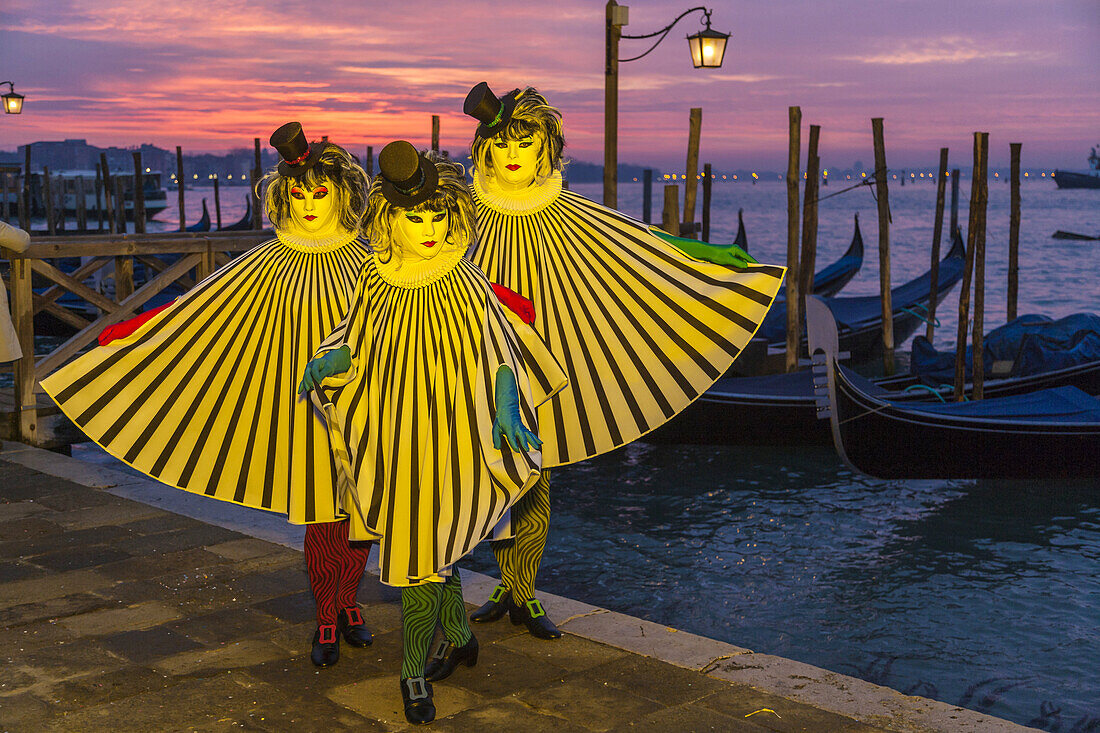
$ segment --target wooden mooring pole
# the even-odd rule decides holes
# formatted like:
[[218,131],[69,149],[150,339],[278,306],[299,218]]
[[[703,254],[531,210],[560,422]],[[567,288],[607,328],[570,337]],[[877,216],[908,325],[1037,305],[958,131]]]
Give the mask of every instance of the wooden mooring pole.
[[439,115],[432,115],[431,150],[437,154],[440,152],[440,119]]
[[222,220],[220,202],[220,196],[219,175],[215,173],[213,181],[213,191],[215,207],[216,221],[216,226],[219,231],[222,227]]
[[699,151],[701,132],[701,108],[691,108],[689,115],[689,133],[685,175],[684,208],[684,223],[681,229],[681,236],[696,239],[695,214],[698,184]]
[[25,231],[30,232],[31,228],[31,221],[33,205],[31,187],[31,161],[32,143],[25,145],[25,158],[23,172],[23,181],[22,196],[23,212],[21,218],[21,226]]
[[652,222],[652,178],[653,170],[646,168],[643,173],[643,221],[648,224]]
[[104,203],[104,208],[106,213],[109,233],[113,234],[118,232],[115,221],[115,208],[112,204],[114,189],[110,174],[109,167],[105,153],[100,153],[100,165],[103,183]]
[[986,231],[986,219],[988,200],[988,133],[981,133],[981,167],[979,177],[974,184],[979,191],[974,261],[974,310],[972,343],[973,359],[973,399],[978,400],[983,399],[984,379],[983,340],[984,336],[984,287]]
[[662,223],[662,229],[675,236],[680,236],[679,201],[679,191],[678,186],[672,184],[664,186],[664,199]]
[[48,166],[43,166],[43,193],[42,197],[44,202],[47,228],[48,233],[52,236],[56,234],[56,230],[54,204],[51,187],[51,179]]
[[125,203],[125,196],[123,179],[118,176],[114,176],[114,194],[113,201],[115,209],[116,233],[125,234],[128,232]]
[[959,169],[954,169],[951,173],[951,214],[950,235],[953,241],[955,234],[959,231],[958,222],[959,187],[961,174]]
[[76,225],[79,231],[83,232],[87,232],[86,192],[84,177],[80,175],[75,178],[74,184],[75,188],[76,220]]
[[879,273],[882,314],[882,329],[884,373],[888,376],[893,375],[895,371],[890,264],[889,238],[890,214],[887,177],[888,170],[885,155],[883,118],[872,118],[875,162],[875,175],[878,211]]
[[142,157],[139,151],[133,152],[134,168],[135,171],[133,185],[133,214],[135,233],[146,233],[146,224],[144,198],[144,185],[142,161]]
[[10,215],[10,210],[8,194],[9,188],[9,182],[11,179],[11,175],[7,173],[4,173],[0,182],[0,197],[2,197],[2,215],[4,223],[9,223]]
[[931,259],[930,279],[930,296],[928,309],[926,335],[927,341],[932,342],[934,335],[936,306],[938,298],[938,276],[944,213],[948,158],[949,148],[940,148],[940,157],[938,173],[936,204]]
[[958,329],[957,333],[953,399],[961,402],[964,397],[966,350],[969,322],[971,284],[973,279],[975,247],[977,231],[977,216],[979,191],[977,183],[982,165],[981,133],[975,132],[973,147],[973,173],[968,218],[967,244],[958,307]]
[[97,162],[96,167],[95,194],[95,202],[97,217],[97,232],[103,232],[104,217],[103,198],[104,191],[103,188],[102,165]]
[[56,185],[54,186],[56,203],[55,211],[58,223],[57,228],[60,233],[65,233],[67,220],[66,213],[66,205],[65,197],[67,184],[64,176],[58,175],[56,181]]
[[1009,256],[1007,294],[1007,320],[1012,322],[1017,316],[1018,284],[1019,269],[1018,258],[1021,201],[1020,194],[1020,162],[1022,143],[1010,143],[1011,168],[1010,175],[1010,211]]
[[184,170],[181,146],[176,146],[176,159],[177,167],[176,176],[178,191],[179,231],[186,231],[185,196],[185,187]]
[[798,199],[800,171],[800,151],[801,111],[799,106],[790,106],[789,111],[789,147],[788,166],[786,178],[788,221],[787,244],[787,269],[785,285],[786,307],[787,305],[785,371],[792,372],[797,368],[801,329],[798,292],[799,268],[799,204]]
[[254,166],[252,171],[250,187],[252,203],[252,230],[258,230],[262,228],[262,219],[261,202],[259,198],[258,185],[262,177],[262,162],[260,142],[260,137],[254,138]]
[[710,236],[711,201],[713,177],[711,164],[708,163],[704,165],[704,170],[702,182],[702,189],[703,195],[701,220],[702,218],[701,240],[709,242]]
[[813,293],[813,283],[816,258],[816,240],[818,224],[817,200],[819,188],[819,178],[820,160],[818,154],[820,125],[809,125],[809,136],[807,166],[802,217],[802,223],[799,286],[799,308],[804,314],[806,296]]
[[374,173],[374,161],[373,146],[367,146],[365,171],[368,177],[373,177]]

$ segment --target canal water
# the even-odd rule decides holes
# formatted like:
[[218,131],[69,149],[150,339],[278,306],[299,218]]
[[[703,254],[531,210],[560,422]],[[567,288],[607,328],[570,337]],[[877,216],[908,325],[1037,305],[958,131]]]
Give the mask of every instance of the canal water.
[[[779,655],[1051,731],[1100,731],[1100,482],[882,481],[850,472],[829,449],[650,445],[640,441],[612,454],[554,471],[551,532],[539,580],[541,589],[762,652]],[[1051,239],[1057,229],[1100,236],[1100,191],[1060,191],[1046,178],[1023,183],[1019,312],[1059,317],[1081,311],[1100,312],[1100,243]],[[715,182],[711,241],[733,241],[737,208],[744,208],[750,252],[763,262],[783,263],[786,249],[785,185]],[[842,254],[851,239],[853,214],[859,211],[866,249],[865,267],[840,295],[878,294],[877,213],[869,188],[861,187],[821,202],[817,261],[820,268]],[[922,273],[929,265],[935,186],[929,181],[890,189],[892,277],[895,285]],[[985,324],[991,329],[1005,321],[1009,186],[991,179],[988,221]],[[940,349],[954,345],[957,323],[957,287],[941,306],[935,342]],[[232,223],[244,212],[244,188],[223,189],[223,222]],[[642,184],[623,184],[619,193],[621,210],[640,218]],[[197,221],[203,195],[213,211],[212,189],[188,190],[188,221]],[[482,546],[463,566],[496,575],[492,552]],[[573,184],[573,190],[599,201],[599,184]],[[962,180],[960,223],[965,229],[969,180]],[[654,186],[654,218],[660,220],[661,189]],[[171,206],[155,228],[173,229]],[[820,195],[839,191],[846,182],[834,181]]]

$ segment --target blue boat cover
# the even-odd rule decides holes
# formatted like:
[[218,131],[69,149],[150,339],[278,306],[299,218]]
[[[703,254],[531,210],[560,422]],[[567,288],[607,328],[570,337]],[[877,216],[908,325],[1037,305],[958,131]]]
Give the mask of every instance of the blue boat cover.
[[[1010,376],[1023,377],[1100,360],[1100,316],[1090,313],[1078,313],[1056,320],[1037,314],[1024,315],[1003,326],[989,332],[983,339],[983,362],[987,376],[991,373],[993,361],[1008,361],[1013,363]],[[955,352],[939,352],[921,335],[913,340],[910,373],[927,383],[951,382],[954,377]],[[966,347],[966,380],[972,379],[972,348]]]
[[[795,397],[810,400],[814,399],[814,391],[812,375],[809,370],[801,370],[793,372],[781,374],[747,377],[722,377],[706,392],[715,396],[728,395],[752,396],[764,398],[777,397]],[[888,395],[888,391],[846,368],[847,378],[862,391],[876,397]]]
[[938,414],[955,417],[964,417],[1017,422],[1070,423],[1091,423],[1100,424],[1100,400],[1075,387],[1063,386],[1020,395],[965,402],[917,404],[905,403],[899,405],[908,411]]

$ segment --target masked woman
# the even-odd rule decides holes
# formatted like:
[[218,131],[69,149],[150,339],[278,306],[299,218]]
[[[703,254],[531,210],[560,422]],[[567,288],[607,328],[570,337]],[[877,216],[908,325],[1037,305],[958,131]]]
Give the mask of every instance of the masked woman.
[[[785,268],[758,264],[738,247],[714,246],[669,235],[562,188],[561,168],[564,144],[560,112],[533,88],[517,89],[498,99],[483,81],[465,99],[464,112],[480,121],[472,145],[479,242],[471,257],[490,279],[534,302],[534,327],[567,372],[568,386],[538,410],[544,469],[583,460],[623,446],[668,421],[706,390],[725,372],[756,331],[778,292]],[[514,539],[491,543],[503,577],[489,601],[471,616],[477,622],[495,621],[508,612],[514,625],[522,623],[538,638],[553,639],[561,636],[534,595],[534,581],[546,542],[550,511],[548,470],[513,510]]]
[[474,665],[479,647],[467,624],[456,563],[494,530],[518,498],[539,479],[539,439],[523,425],[536,429],[536,407],[564,385],[563,372],[530,327],[504,309],[482,271],[462,257],[476,232],[472,200],[460,165],[427,159],[404,140],[388,144],[379,155],[380,173],[372,183],[368,199],[368,231],[374,252],[360,275],[347,316],[308,365],[300,389],[309,390],[320,384],[333,390],[331,400],[318,396],[328,416],[334,447],[344,459],[349,490],[354,496],[351,538],[379,540],[381,582],[402,588],[403,646],[401,689],[408,721],[429,723],[435,716],[431,685],[425,678],[426,655],[437,624],[442,624],[447,641],[427,677],[435,681],[449,675],[457,664]]
[[300,124],[294,121],[277,129],[270,139],[283,161],[265,177],[267,214],[277,235],[212,274],[167,307],[111,327],[99,338],[102,345],[44,379],[42,385],[70,419],[109,453],[167,485],[216,499],[284,514],[292,524],[306,524],[305,549],[308,573],[318,610],[311,660],[320,667],[338,661],[337,629],[351,646],[367,646],[372,640],[355,599],[370,546],[349,543],[346,508],[337,494],[336,471],[323,418],[295,390],[303,366],[347,311],[351,289],[370,251],[358,236],[365,205],[366,173],[344,149],[331,143],[308,143]]

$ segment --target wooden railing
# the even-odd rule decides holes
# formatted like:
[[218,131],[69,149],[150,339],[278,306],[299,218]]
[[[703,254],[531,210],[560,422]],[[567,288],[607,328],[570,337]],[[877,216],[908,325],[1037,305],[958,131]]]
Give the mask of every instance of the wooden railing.
[[[247,250],[273,237],[270,231],[170,233],[34,238],[26,252],[18,253],[0,247],[0,255],[10,260],[10,290],[12,317],[24,357],[14,364],[14,436],[28,444],[47,444],[39,429],[40,381],[95,341],[106,326],[133,317],[144,304],[170,285],[179,284],[185,291],[231,259],[231,254]],[[46,313],[77,331],[48,354],[34,355],[34,318]],[[114,300],[83,282],[105,267],[114,271],[103,276],[114,280]],[[68,291],[98,310],[99,316],[89,320],[88,312],[78,312],[57,302]],[[46,260],[66,257],[91,257],[71,274],[63,272]],[[157,273],[135,288],[134,261],[141,262],[149,273]],[[44,292],[36,293],[32,288],[32,273],[51,284]],[[181,255],[174,263],[163,260],[164,255]]]

